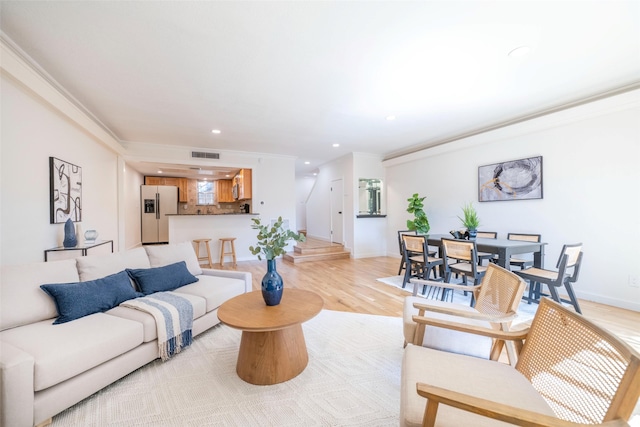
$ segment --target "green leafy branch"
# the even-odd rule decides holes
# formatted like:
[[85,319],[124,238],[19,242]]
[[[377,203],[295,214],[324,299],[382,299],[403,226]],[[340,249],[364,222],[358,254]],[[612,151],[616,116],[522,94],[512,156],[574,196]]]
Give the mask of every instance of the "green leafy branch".
[[285,248],[289,240],[294,240],[303,243],[306,239],[303,234],[296,233],[290,230],[286,230],[282,227],[283,221],[281,215],[274,224],[269,226],[261,224],[261,218],[251,218],[254,223],[251,227],[260,231],[257,236],[258,241],[256,246],[250,246],[249,248],[252,254],[258,256],[258,259],[262,260],[261,254],[263,254],[267,260],[272,260],[281,255],[286,253]]

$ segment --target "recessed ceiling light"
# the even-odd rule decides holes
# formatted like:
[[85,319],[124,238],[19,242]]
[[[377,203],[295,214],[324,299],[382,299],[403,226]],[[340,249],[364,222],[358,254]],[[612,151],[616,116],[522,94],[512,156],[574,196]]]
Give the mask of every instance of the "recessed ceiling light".
[[317,176],[317,173],[314,172],[313,175],[316,176]]
[[396,119],[396,116],[394,115],[390,115],[386,117],[386,120],[391,121],[392,121]]
[[230,174],[226,174],[225,177],[230,177]]
[[336,148],[340,146],[340,144],[336,143],[335,143],[331,145],[335,148]]
[[305,165],[309,165],[311,163],[309,161],[305,161],[304,163]]
[[220,134],[221,132],[221,131],[217,129],[213,129],[211,132],[214,134]]
[[163,173],[162,170],[158,170],[157,173],[162,174]]
[[508,52],[508,56],[509,56],[513,58],[523,58],[525,57],[531,52],[531,48],[528,46],[520,46]]

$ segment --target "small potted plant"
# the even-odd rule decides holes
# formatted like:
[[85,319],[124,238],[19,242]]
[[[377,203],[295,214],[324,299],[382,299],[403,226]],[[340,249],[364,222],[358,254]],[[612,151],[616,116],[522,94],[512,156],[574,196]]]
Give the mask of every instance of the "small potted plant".
[[472,203],[470,202],[462,208],[464,216],[462,217],[458,217],[461,221],[463,226],[467,229],[470,239],[475,238],[477,233],[477,229],[480,223],[477,213]]
[[406,211],[414,215],[414,220],[407,220],[407,229],[412,230],[416,230],[418,234],[426,234],[430,231],[430,226],[426,214],[423,209],[424,207],[424,201],[427,197],[419,197],[418,193],[415,193],[407,200],[409,203]]
[[261,260],[263,253],[267,261],[268,270],[262,280],[262,292],[265,303],[269,306],[274,306],[279,304],[282,297],[283,289],[283,282],[282,277],[276,272],[276,258],[286,253],[286,248],[288,241],[293,240],[301,242],[305,241],[305,235],[294,232],[283,228],[283,222],[282,217],[279,217],[273,224],[269,226],[261,224],[261,218],[252,218],[253,223],[252,228],[259,230],[257,237],[259,242],[254,246],[250,246],[249,250]]

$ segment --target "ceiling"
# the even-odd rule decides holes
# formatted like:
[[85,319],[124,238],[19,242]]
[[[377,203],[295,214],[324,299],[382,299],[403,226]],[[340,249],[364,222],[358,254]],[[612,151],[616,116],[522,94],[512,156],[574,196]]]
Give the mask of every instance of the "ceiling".
[[[211,150],[246,151],[296,156],[296,174],[308,174],[320,165],[351,152],[372,153],[391,158],[598,96],[640,86],[640,1],[242,1],[52,1],[0,1],[0,22],[3,38],[11,40],[122,142],[164,144]],[[532,49],[525,58],[512,58],[507,53],[524,44]]]

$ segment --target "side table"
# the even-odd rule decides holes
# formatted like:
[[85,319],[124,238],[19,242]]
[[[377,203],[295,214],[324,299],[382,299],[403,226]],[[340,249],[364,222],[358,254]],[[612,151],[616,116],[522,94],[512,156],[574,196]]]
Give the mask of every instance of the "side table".
[[308,354],[301,324],[316,316],[323,308],[323,301],[320,296],[310,291],[290,288],[285,288],[281,302],[276,306],[266,306],[261,291],[250,292],[235,297],[223,303],[218,310],[218,316],[221,322],[233,328],[242,330],[242,334],[236,369],[238,376],[246,382],[257,385],[268,385],[280,383],[293,378],[304,370],[308,362]]
[[114,249],[113,240],[97,240],[92,243],[88,243],[80,244],[74,247],[69,247],[59,246],[54,248],[48,249],[44,251],[44,259],[46,263],[48,260],[48,252],[71,251],[81,251],[81,256],[86,256],[89,249],[97,247],[102,245],[109,244],[111,245],[111,252],[113,253]]

